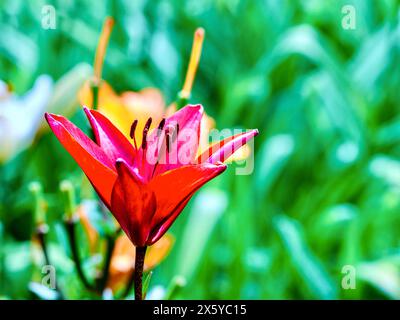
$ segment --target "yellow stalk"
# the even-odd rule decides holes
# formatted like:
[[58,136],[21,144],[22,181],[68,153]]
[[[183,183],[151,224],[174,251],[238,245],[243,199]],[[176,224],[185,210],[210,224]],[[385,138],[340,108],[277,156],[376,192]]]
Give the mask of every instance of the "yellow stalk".
[[194,39],[190,59],[183,88],[179,96],[183,99],[189,99],[191,92],[196,73],[201,56],[202,48],[205,32],[203,28],[197,28],[194,34]]

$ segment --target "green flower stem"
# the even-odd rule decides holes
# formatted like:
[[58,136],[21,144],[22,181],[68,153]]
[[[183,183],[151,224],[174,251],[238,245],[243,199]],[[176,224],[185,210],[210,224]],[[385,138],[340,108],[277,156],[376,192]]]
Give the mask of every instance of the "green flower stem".
[[94,80],[91,85],[92,94],[93,98],[92,103],[92,108],[93,110],[97,110],[98,109],[99,91],[99,85],[95,83],[94,84]]
[[175,103],[176,101],[176,109],[178,110],[182,108],[183,107],[188,104],[189,100],[189,97],[186,97],[182,96],[181,92],[178,93]]
[[42,223],[38,225],[36,229],[36,235],[39,241],[45,260],[45,264],[47,265],[51,265],[51,263],[49,257],[47,245],[46,240],[46,236],[48,232],[48,225],[44,223]]
[[82,283],[88,290],[92,291],[96,291],[94,286],[90,284],[85,275],[82,268],[82,265],[78,249],[78,246],[76,236],[76,231],[77,219],[70,219],[65,221],[65,225],[67,232],[71,250],[73,261],[74,261],[79,278]]
[[105,259],[105,261],[103,265],[103,269],[101,274],[101,278],[99,282],[98,288],[100,292],[103,292],[106,287],[108,281],[109,275],[110,266],[113,252],[115,247],[116,235],[108,235],[106,241],[107,239],[107,249]]
[[147,247],[145,246],[143,247],[136,247],[135,264],[134,276],[135,296],[135,300],[143,300],[142,283],[143,275],[144,261]]

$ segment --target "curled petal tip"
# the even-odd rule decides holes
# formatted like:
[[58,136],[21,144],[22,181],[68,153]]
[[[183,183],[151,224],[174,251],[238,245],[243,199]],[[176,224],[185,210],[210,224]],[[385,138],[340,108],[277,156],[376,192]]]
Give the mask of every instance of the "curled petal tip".
[[116,165],[117,167],[123,165],[125,165],[126,164],[124,159],[122,158],[117,158],[116,161]]
[[223,170],[227,169],[227,164],[223,163],[219,161],[217,164],[218,168],[222,171],[225,171]]
[[90,118],[91,114],[90,109],[85,106],[83,106],[83,110],[85,114],[89,119],[90,121]]
[[192,105],[193,104],[189,104],[185,107],[197,109],[199,112],[203,112],[204,111],[204,107],[200,104]]
[[54,122],[58,120],[55,119],[55,115],[56,117],[57,115],[47,112],[46,113],[45,111],[44,116],[46,120],[49,124],[50,126],[50,122]]
[[118,174],[120,174],[126,170],[127,166],[127,165],[124,159],[121,158],[117,158],[115,162],[115,166]]

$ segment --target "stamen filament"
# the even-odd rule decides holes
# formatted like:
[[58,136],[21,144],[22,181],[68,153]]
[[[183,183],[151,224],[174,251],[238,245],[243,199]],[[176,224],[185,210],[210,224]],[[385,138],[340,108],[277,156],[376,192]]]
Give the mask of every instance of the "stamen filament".
[[189,99],[191,92],[196,73],[200,59],[201,55],[203,41],[205,32],[203,28],[199,28],[195,31],[193,44],[190,58],[188,67],[184,84],[182,91],[180,93],[180,97],[183,99]]

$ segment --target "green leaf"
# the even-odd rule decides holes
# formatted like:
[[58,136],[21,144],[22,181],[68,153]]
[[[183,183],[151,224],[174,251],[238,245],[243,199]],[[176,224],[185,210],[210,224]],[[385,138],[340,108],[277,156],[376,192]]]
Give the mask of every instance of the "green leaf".
[[256,160],[256,171],[257,175],[255,176],[256,182],[256,187],[259,194],[262,195],[266,194],[284,168],[290,156],[293,152],[295,143],[293,137],[288,134],[279,134],[271,137],[264,142],[260,152]]
[[337,290],[334,283],[320,261],[312,252],[306,243],[301,225],[295,220],[283,215],[274,216],[274,226],[281,239],[285,249],[291,260],[293,266],[300,276],[304,283],[312,294],[313,298],[320,299],[337,299]]
[[228,202],[227,195],[223,192],[217,189],[205,189],[198,194],[194,201],[181,241],[182,244],[178,256],[177,274],[183,276],[189,281],[199,266],[207,243],[214,228],[217,223],[226,209]]

